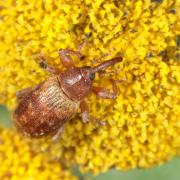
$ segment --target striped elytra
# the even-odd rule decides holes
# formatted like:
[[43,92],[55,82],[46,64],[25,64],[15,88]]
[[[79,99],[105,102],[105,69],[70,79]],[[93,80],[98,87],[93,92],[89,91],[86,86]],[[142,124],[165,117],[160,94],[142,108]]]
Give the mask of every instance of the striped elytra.
[[75,114],[79,106],[79,101],[76,101],[69,98],[63,91],[59,84],[58,76],[54,76],[49,78],[45,81],[40,84],[30,92],[27,96],[22,99],[14,113],[14,119],[15,123],[19,126],[28,134],[32,136],[40,136],[57,130],[63,125],[66,120],[70,119],[73,114]]

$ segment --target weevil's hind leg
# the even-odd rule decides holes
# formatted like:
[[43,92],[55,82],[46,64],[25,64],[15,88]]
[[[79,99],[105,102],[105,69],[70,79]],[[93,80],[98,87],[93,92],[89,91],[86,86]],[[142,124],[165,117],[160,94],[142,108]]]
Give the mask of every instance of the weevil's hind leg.
[[117,84],[115,80],[111,80],[113,92],[111,92],[104,88],[100,87],[93,87],[92,92],[93,90],[93,94],[94,93],[99,97],[105,99],[115,99],[117,96],[118,89],[117,88]]
[[79,59],[81,59],[85,56],[81,56],[83,55],[78,51],[76,51],[65,49],[60,49],[59,52],[60,57],[61,61],[65,68],[66,67],[67,69],[71,68],[70,69],[75,67],[75,64],[71,57],[73,55],[77,55]]
[[31,88],[26,88],[21,90],[16,93],[16,96],[18,100],[20,100],[24,98],[26,96],[31,92],[33,88],[29,87]]
[[85,124],[86,123],[90,120],[89,112],[89,108],[85,100],[84,100],[80,102],[80,106],[82,115],[82,120]]
[[60,136],[65,130],[65,125],[62,125],[56,132],[52,137],[52,141],[57,141],[60,137]]
[[59,70],[54,67],[50,66],[48,66],[45,59],[43,55],[41,55],[39,56],[41,61],[39,65],[41,65],[39,66],[50,73],[55,74],[59,74],[60,73]]

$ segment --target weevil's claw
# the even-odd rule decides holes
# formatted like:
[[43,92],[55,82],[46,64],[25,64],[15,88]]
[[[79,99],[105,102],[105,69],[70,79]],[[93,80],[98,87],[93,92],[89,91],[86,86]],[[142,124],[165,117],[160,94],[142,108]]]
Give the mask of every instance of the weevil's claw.
[[45,61],[43,60],[41,60],[39,64],[40,67],[44,69],[48,68],[47,67],[47,65]]
[[61,126],[53,136],[52,139],[52,141],[58,141],[59,140],[61,135],[62,135],[63,132],[64,134],[65,128],[64,124],[63,126]]
[[88,123],[90,119],[89,113],[86,111],[85,110],[82,114],[82,119],[83,123]]
[[96,122],[99,128],[100,127],[105,126],[107,123],[104,121],[96,121]]
[[79,59],[83,61],[84,60],[86,56],[81,54],[79,57]]
[[61,48],[58,50],[59,53],[64,50]]

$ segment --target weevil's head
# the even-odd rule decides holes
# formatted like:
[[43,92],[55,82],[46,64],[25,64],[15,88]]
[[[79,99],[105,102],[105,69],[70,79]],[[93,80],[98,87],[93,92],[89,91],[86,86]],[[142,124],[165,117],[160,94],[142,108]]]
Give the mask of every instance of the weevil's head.
[[110,60],[103,62],[100,64],[94,67],[86,66],[80,68],[76,67],[69,69],[65,71],[59,75],[59,79],[62,90],[63,88],[64,93],[68,95],[68,97],[74,100],[80,101],[86,97],[92,89],[93,79],[94,81],[96,72],[99,72],[106,68],[115,64],[121,61],[122,59],[121,57],[117,57]]

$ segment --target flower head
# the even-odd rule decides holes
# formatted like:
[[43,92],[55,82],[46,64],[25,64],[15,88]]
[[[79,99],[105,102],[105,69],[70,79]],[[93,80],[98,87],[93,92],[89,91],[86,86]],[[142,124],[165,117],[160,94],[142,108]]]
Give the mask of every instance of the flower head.
[[114,167],[118,169],[129,169],[138,167],[145,168],[151,167],[157,164],[163,163],[179,153],[180,149],[180,123],[179,119],[180,115],[180,100],[179,87],[180,83],[179,58],[179,47],[178,43],[179,31],[178,12],[179,2],[175,0],[170,1],[166,0],[160,2],[154,1],[146,1],[140,0],[134,1],[96,0],[98,1],[81,0],[71,1],[67,0],[51,1],[34,1],[19,0],[15,2],[12,0],[0,1],[0,45],[1,49],[0,54],[0,67],[1,77],[0,102],[5,104],[12,109],[15,107],[15,93],[20,89],[37,84],[48,76],[44,71],[39,68],[36,56],[40,53],[44,54],[47,59],[49,64],[58,66],[61,71],[63,66],[59,65],[58,49],[63,48],[68,48],[75,49],[81,41],[87,41],[86,45],[83,49],[83,53],[87,58],[82,62],[75,60],[77,65],[93,65],[102,54],[111,54],[105,58],[110,58],[119,55],[123,55],[123,62],[117,67],[118,71],[116,73],[107,75],[105,79],[96,78],[96,83],[104,87],[109,87],[108,77],[126,80],[118,84],[119,91],[117,101],[101,100],[92,95],[88,99],[92,116],[96,117],[100,123],[105,125],[100,127],[98,123],[90,122],[84,125],[78,115],[68,123],[59,143],[62,151],[61,158],[70,164],[79,163],[85,171],[102,172]]

